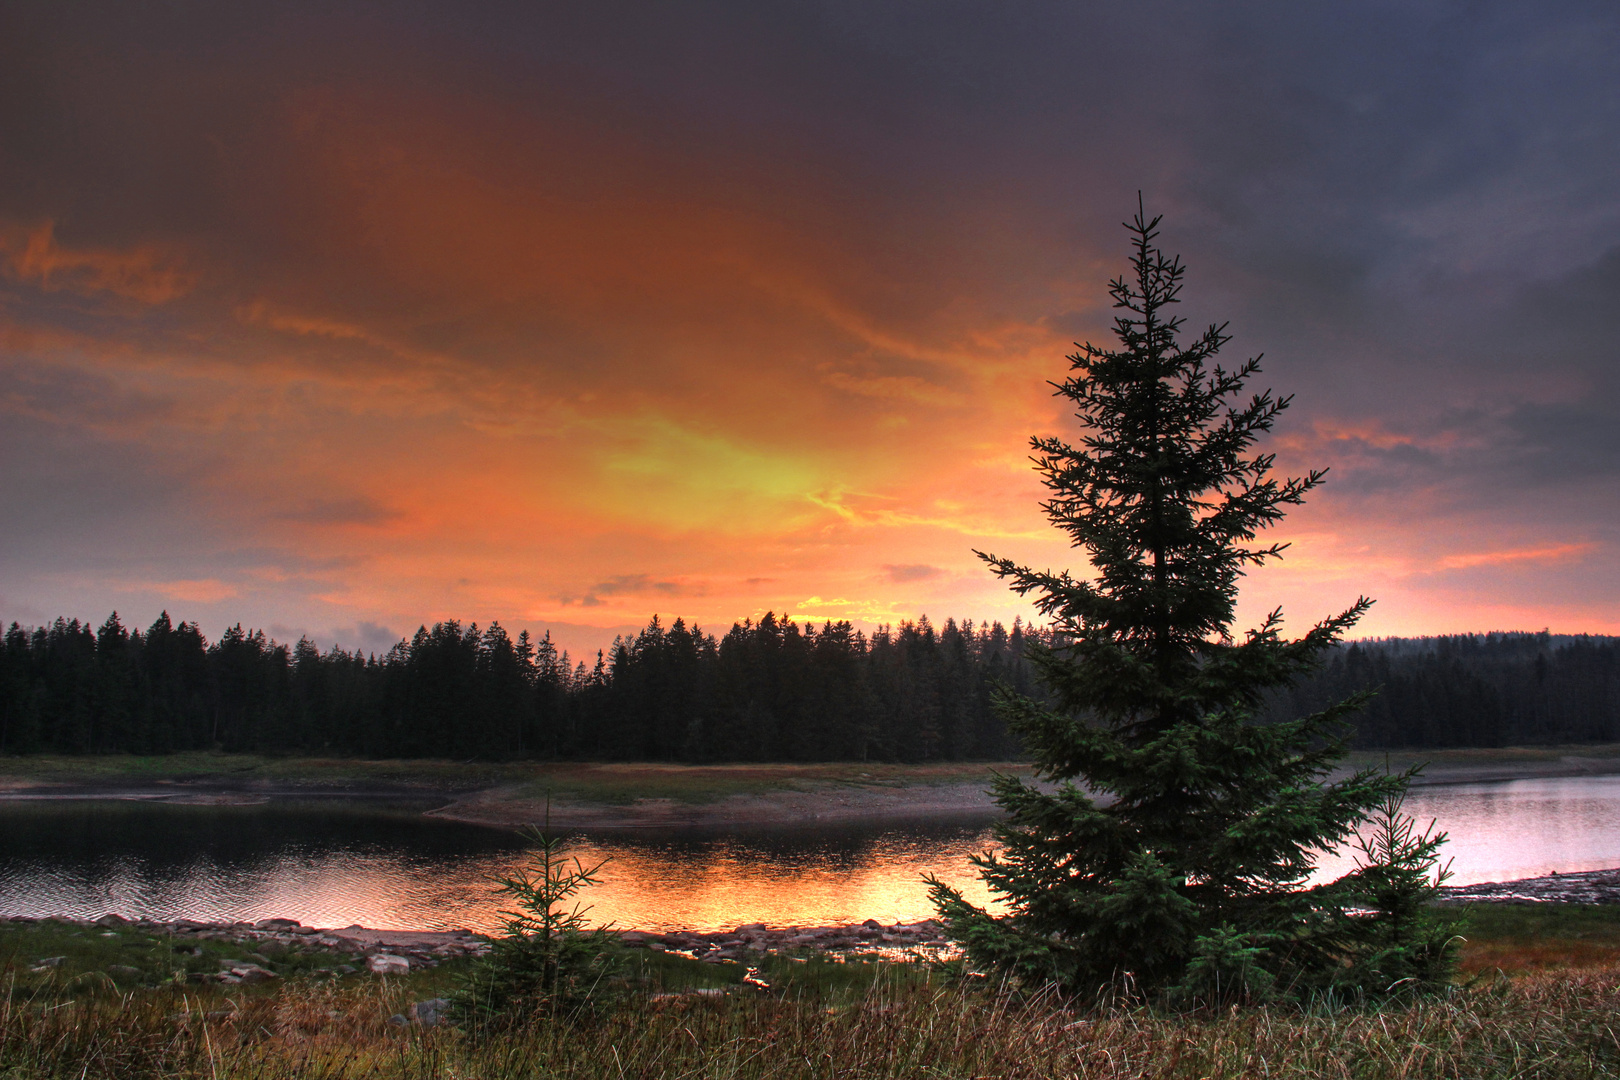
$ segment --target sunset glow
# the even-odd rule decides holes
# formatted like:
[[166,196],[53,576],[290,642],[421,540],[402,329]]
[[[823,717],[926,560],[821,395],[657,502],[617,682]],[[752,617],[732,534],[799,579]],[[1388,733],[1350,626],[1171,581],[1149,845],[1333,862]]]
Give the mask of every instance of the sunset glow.
[[[1232,8],[1234,56],[1202,56],[1150,92],[1149,118],[1124,116],[1129,83],[1109,49],[1078,65],[1061,43],[1124,40],[1112,16],[984,28],[982,13],[720,12],[641,19],[539,6],[476,20],[446,6],[386,20],[353,8],[117,17],[69,4],[0,16],[0,68],[12,72],[0,109],[1,618],[34,625],[59,615],[143,625],[165,609],[214,635],[235,622],[373,651],[445,617],[547,631],[579,656],[663,613],[718,630],[771,609],[803,621],[1030,617],[1030,609],[985,572],[973,549],[1084,570],[1042,517],[1027,437],[1074,430],[1049,394],[1077,340],[1108,338],[1107,281],[1125,265],[1123,220],[1140,190],[1189,266],[1188,325],[1230,320],[1232,363],[1265,351],[1264,384],[1298,396],[1272,442],[1281,470],[1333,469],[1325,490],[1277,531],[1291,550],[1247,584],[1245,619],[1282,604],[1297,627],[1373,595],[1369,636],[1488,630],[1620,633],[1614,323],[1620,227],[1606,184],[1620,140],[1562,106],[1613,77],[1614,53],[1565,54],[1501,24],[1468,28],[1511,52],[1493,71],[1559,66],[1566,83],[1540,97],[1458,58],[1436,75],[1467,88],[1455,103],[1419,106],[1418,58],[1393,55],[1371,22],[1332,29]],[[1469,141],[1482,117],[1555,148],[1498,160]],[[1191,50],[1218,16],[1188,7],[1164,31]]]

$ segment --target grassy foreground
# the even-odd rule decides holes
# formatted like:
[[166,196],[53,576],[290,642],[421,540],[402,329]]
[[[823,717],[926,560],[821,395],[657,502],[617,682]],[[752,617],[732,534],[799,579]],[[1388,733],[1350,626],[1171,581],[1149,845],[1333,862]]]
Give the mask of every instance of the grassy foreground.
[[[452,964],[392,981],[361,973],[335,977],[297,972],[255,987],[212,987],[161,979],[164,940],[53,924],[16,928],[0,936],[0,1077],[147,1078],[384,1078],[450,1080],[546,1077],[608,1078],[927,1077],[1184,1078],[1620,1077],[1620,913],[1609,908],[1494,908],[1474,910],[1464,964],[1473,979],[1447,997],[1377,1010],[1281,1007],[1184,1016],[1143,1009],[1084,1010],[1049,999],[1021,1000],[924,965],[765,959],[757,967],[772,989],[763,993],[741,986],[742,968],[638,953],[638,990],[626,1004],[593,1019],[547,1022],[494,1036],[389,1023],[413,1002],[442,993],[456,975]],[[122,978],[97,978],[97,967],[135,954],[152,958],[145,971]],[[77,952],[46,971],[34,971],[40,952],[72,941]]]

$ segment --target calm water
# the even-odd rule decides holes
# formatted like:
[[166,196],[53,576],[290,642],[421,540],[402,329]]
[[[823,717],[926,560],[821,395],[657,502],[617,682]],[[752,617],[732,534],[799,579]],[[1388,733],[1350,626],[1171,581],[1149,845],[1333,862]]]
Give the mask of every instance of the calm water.
[[[134,801],[0,802],[0,914],[97,916],[111,910],[129,916],[231,920],[284,916],[322,927],[358,924],[382,928],[495,928],[499,903],[486,883],[521,863],[521,843],[510,833],[419,817],[420,808],[326,800],[241,807],[190,806]],[[966,859],[991,844],[987,824],[909,824],[880,828],[697,835],[602,834],[577,838],[583,859],[610,858],[601,886],[588,894],[593,919],[648,929],[719,929],[749,922],[796,925],[920,919],[932,914],[920,875],[933,872],[981,903],[986,899]],[[1412,792],[1408,808],[1424,822],[1435,817],[1452,838],[1448,848],[1458,884],[1620,866],[1620,776],[1433,787]],[[1341,872],[1347,862],[1329,859],[1323,873]]]

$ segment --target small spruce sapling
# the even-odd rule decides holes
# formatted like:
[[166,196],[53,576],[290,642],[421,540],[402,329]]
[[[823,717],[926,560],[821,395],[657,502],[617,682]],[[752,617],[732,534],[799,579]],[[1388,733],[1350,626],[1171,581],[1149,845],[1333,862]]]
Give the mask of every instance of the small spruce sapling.
[[516,1022],[577,1012],[601,1001],[622,964],[617,943],[607,927],[588,928],[586,917],[589,907],[581,908],[573,898],[583,889],[599,883],[599,874],[607,859],[588,866],[576,855],[567,854],[568,841],[550,830],[548,805],[547,828],[528,827],[523,833],[531,843],[529,865],[499,880],[499,889],[510,897],[516,910],[505,911],[504,934],[492,941],[490,951],[475,964],[452,1000],[463,1018],[477,1025],[499,1022]]
[[1437,913],[1433,905],[1451,874],[1449,861],[1442,864],[1439,853],[1448,836],[1432,822],[1420,832],[1414,819],[1404,811],[1404,793],[1392,794],[1372,812],[1355,841],[1357,870],[1342,882],[1360,909],[1355,918],[1360,923],[1350,964],[1337,975],[1338,988],[1383,996],[1432,992],[1447,985],[1454,970],[1459,921]]

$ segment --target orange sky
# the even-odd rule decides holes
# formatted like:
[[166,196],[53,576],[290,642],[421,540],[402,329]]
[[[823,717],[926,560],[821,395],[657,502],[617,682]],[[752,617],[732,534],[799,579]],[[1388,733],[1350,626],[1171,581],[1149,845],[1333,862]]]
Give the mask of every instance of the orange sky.
[[[235,621],[370,649],[446,616],[553,632],[578,653],[662,612],[718,629],[771,608],[805,620],[1028,616],[971,555],[977,547],[1047,566],[1078,562],[1042,520],[1024,444],[1034,432],[1073,431],[1048,393],[1076,339],[1106,337],[1105,280],[1124,266],[1123,219],[1140,185],[1167,216],[1164,244],[1188,254],[1190,318],[1233,320],[1233,361],[1266,350],[1265,384],[1299,396],[1273,442],[1282,469],[1333,468],[1328,489],[1278,531],[1294,547],[1245,589],[1244,618],[1281,602],[1299,626],[1368,594],[1380,601],[1361,629],[1375,635],[1502,629],[1618,633],[1611,353],[1579,341],[1554,360],[1488,344],[1546,340],[1545,294],[1572,280],[1608,299],[1616,220],[1555,255],[1500,224],[1515,205],[1499,173],[1482,168],[1435,192],[1323,190],[1360,128],[1331,129],[1269,168],[1205,161],[1192,114],[1156,138],[1117,139],[1106,92],[1080,82],[1027,86],[1011,76],[1045,49],[1041,34],[986,45],[978,83],[934,57],[903,80],[846,27],[655,28],[606,48],[619,29],[506,12],[470,29],[442,8],[409,26],[288,6],[282,23],[210,21],[95,29],[69,15],[14,17],[17,81],[0,133],[0,409],[8,420],[0,617],[34,624],[61,613],[98,621],[114,608],[142,624],[165,608],[215,634]],[[1284,87],[1236,102],[1231,135],[1276,140],[1298,125]],[[1448,118],[1386,115],[1396,160]],[[920,22],[885,29],[887,46],[950,34]],[[1573,162],[1548,190],[1573,191],[1603,163]],[[1457,301],[1440,327],[1407,290]],[[1368,221],[1396,231],[1372,255],[1356,247]],[[1272,197],[1297,228],[1254,216]],[[667,30],[680,47],[641,70]],[[1214,97],[1245,95],[1215,71]],[[1602,222],[1572,194],[1561,209]],[[553,56],[550,32],[578,39]]]

